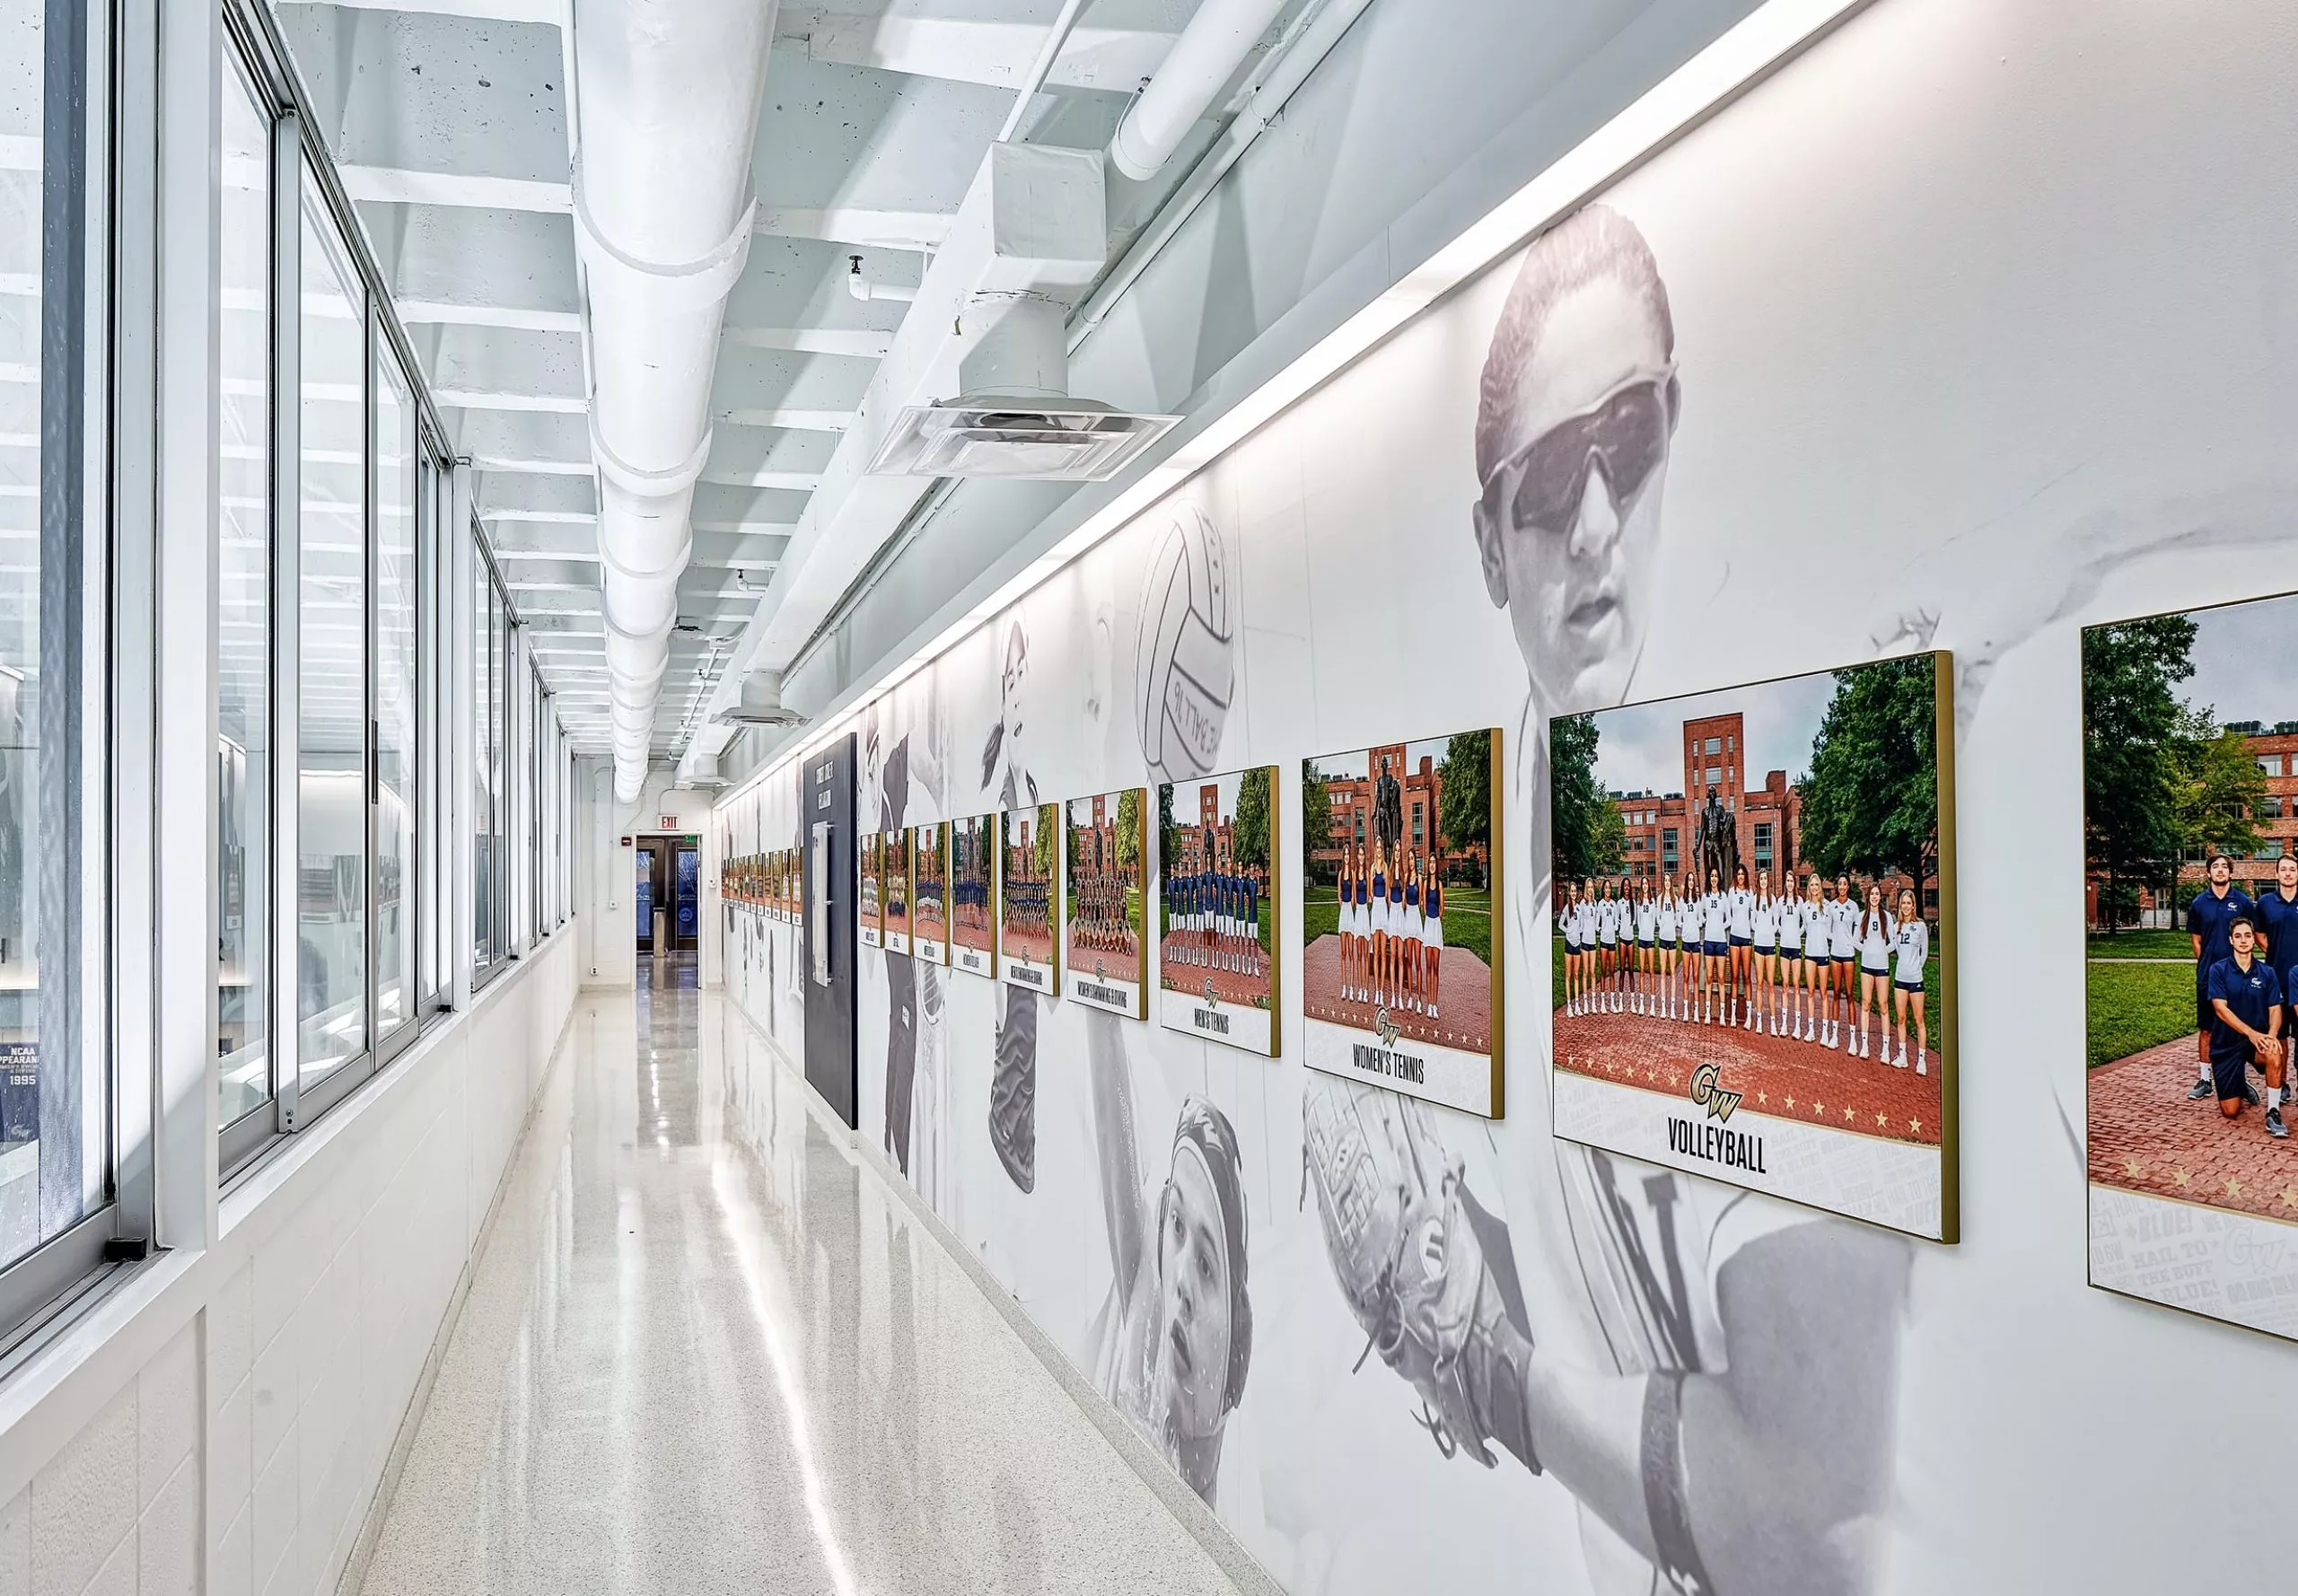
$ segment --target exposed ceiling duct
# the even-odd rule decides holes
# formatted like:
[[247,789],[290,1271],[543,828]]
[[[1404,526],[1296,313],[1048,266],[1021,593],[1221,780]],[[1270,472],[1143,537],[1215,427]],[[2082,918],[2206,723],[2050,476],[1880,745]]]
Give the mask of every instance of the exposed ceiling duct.
[[1129,179],[1146,181],[1161,171],[1286,4],[1288,0],[1202,0],[1168,57],[1126,113],[1109,148],[1112,163]]
[[[1110,269],[1104,154],[1001,141],[993,144],[894,343],[799,522],[731,662],[735,668],[785,670],[923,500],[935,477],[992,476],[1086,479],[1118,472],[1171,425],[1172,417],[1133,417],[1067,394],[1066,358],[1080,297]],[[1105,162],[1130,176],[1153,176],[1234,83],[1289,0],[1204,0],[1121,122]],[[1280,105],[1370,0],[1309,0],[1285,34],[1286,47],[1311,46],[1296,71],[1274,73]],[[720,755],[739,726],[706,717],[689,741],[680,768]],[[1082,8],[1066,4],[1023,86],[1025,98]],[[722,678],[706,701],[723,708],[740,689]],[[1261,85],[1278,56],[1250,75],[1247,92]],[[1273,110],[1254,118],[1242,142],[1266,126]]]
[[691,557],[691,496],[711,451],[710,399],[727,297],[744,268],[753,232],[752,153],[776,11],[772,0],[573,0],[577,123],[570,200],[585,282],[593,368],[589,430],[600,477],[599,540],[617,800],[634,802],[642,790],[677,611],[679,582]]

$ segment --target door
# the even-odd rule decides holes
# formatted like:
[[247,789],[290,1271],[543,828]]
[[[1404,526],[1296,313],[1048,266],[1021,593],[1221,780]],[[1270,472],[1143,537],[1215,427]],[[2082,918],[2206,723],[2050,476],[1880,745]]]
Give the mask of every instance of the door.
[[675,852],[673,926],[673,947],[682,950],[698,947],[698,897],[700,858],[698,846],[680,846]]
[[650,846],[641,846],[636,850],[635,875],[636,883],[634,895],[636,909],[636,948],[643,952],[652,952],[653,949],[653,882],[656,850]]

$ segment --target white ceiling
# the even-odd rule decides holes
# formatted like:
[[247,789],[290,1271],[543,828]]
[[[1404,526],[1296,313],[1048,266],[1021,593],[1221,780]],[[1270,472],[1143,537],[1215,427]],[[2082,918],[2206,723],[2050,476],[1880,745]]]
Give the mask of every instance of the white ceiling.
[[[473,459],[478,508],[567,727],[581,745],[602,750],[609,735],[585,338],[570,215],[567,0],[276,0],[281,29],[459,452]],[[753,161],[759,235],[728,306],[715,381],[714,447],[693,503],[694,560],[680,586],[680,626],[653,737],[656,757],[672,756],[762,592],[908,304],[849,295],[844,280],[855,254],[873,282],[914,285],[971,180],[1060,7],[1060,0],[846,0],[837,6],[781,6]],[[1031,108],[1020,137],[1083,149],[1105,146],[1130,95],[1162,58],[1197,0],[1094,0]],[[1157,195],[1112,179],[1113,234],[1152,210]]]

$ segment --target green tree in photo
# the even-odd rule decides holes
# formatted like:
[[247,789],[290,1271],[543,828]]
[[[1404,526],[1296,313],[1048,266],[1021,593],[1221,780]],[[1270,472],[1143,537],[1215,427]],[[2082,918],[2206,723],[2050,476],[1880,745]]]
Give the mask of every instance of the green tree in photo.
[[1934,661],[1927,655],[1864,665],[1835,673],[1835,692],[1813,742],[1811,774],[1802,784],[1802,852],[1804,861],[1827,874],[1879,875],[1902,873],[1920,882],[1932,873],[1937,840],[1937,765]]
[[1179,829],[1175,823],[1173,811],[1174,787],[1169,784],[1160,784],[1157,796],[1159,850],[1162,869],[1169,873],[1172,870],[1180,850]]
[[1039,806],[1038,824],[1032,844],[1037,875],[1040,880],[1050,881],[1055,874],[1057,831],[1061,822],[1059,805],[1050,803]]
[[1437,852],[1440,862],[1444,855],[1465,852],[1481,844],[1488,859],[1491,833],[1492,733],[1487,729],[1452,735],[1439,766],[1441,794],[1437,816]]
[[1268,871],[1271,867],[1271,769],[1266,767],[1255,767],[1241,775],[1235,812],[1232,818],[1232,852],[1236,863],[1241,869]]
[[1120,871],[1131,871],[1139,868],[1141,858],[1143,814],[1141,789],[1126,789],[1118,796],[1115,823],[1115,849],[1117,864]]
[[2101,908],[2109,931],[2136,908],[2139,884],[2165,884],[2173,878],[2187,831],[2181,803],[2188,786],[2177,756],[2187,716],[2173,689],[2194,674],[2190,653],[2198,628],[2185,616],[2166,616],[2085,629],[2082,641],[2086,864],[2101,881]]
[[1553,719],[1550,728],[1552,870],[1558,882],[1618,873],[1624,855],[1625,824],[1617,804],[1599,783],[1594,770],[1601,733],[1592,715]]
[[2252,819],[2265,798],[2265,776],[2241,732],[2220,729],[2207,709],[2186,715],[2184,732],[2172,755],[2180,782],[2179,807],[2184,848],[2191,853],[2226,854],[2240,859],[2255,854],[2263,839]]
[[1319,859],[1319,850],[1334,846],[1330,802],[1328,782],[1312,759],[1303,761],[1301,799],[1303,868],[1307,880],[1329,885],[1338,877],[1330,861]]

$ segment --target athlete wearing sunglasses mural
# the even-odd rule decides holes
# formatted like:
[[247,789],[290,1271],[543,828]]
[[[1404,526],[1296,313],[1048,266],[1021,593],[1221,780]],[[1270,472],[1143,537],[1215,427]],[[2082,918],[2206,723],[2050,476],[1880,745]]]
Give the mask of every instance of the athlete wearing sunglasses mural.
[[[1308,1160],[1330,1263],[1373,1352],[1415,1390],[1439,1448],[1553,1478],[1577,1500],[1591,1582],[1598,1592],[1864,1592],[1874,1583],[1873,1523],[1891,1497],[1891,1425],[1910,1258],[1906,1243],[1855,1224],[1563,1142],[1550,1144],[1546,1084],[1512,1093],[1507,1119],[1483,1133],[1518,1144],[1484,1191],[1446,1138],[1478,1135],[1474,1127],[1374,1087],[1312,1076],[1304,1109]],[[1616,211],[1591,205],[1531,246],[1495,328],[1480,384],[1473,528],[1490,599],[1508,610],[1530,685],[1508,814],[1522,838],[1548,835],[1547,715],[1617,705],[1629,697],[1649,626],[1669,449],[1682,409],[1668,296],[1645,239]],[[1545,873],[1517,898],[1512,961],[1549,943],[1531,917],[1551,901]],[[1513,979],[1529,992],[1535,972],[1521,961]]]

